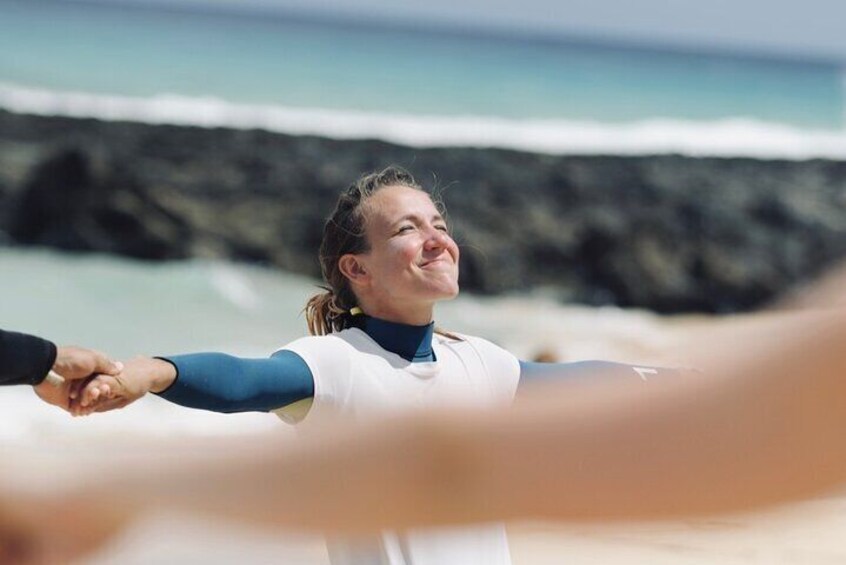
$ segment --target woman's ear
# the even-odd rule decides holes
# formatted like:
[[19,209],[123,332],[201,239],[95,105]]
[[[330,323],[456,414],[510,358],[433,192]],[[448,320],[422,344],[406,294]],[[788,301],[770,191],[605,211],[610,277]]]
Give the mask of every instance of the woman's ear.
[[358,285],[365,284],[369,279],[369,275],[364,265],[359,256],[351,254],[344,254],[339,260],[338,266],[342,274],[354,285]]

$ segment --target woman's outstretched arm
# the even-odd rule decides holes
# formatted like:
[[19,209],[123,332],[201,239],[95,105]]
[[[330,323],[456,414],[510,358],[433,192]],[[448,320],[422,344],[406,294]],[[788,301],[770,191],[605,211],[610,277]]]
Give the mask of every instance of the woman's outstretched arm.
[[88,383],[79,395],[79,401],[72,404],[71,409],[76,415],[121,408],[149,392],[155,393],[169,401],[187,407],[225,413],[254,411],[267,412],[313,396],[314,382],[310,370],[304,360],[292,351],[280,350],[269,358],[247,359],[219,353],[202,353],[172,356],[165,358],[150,358],[140,357],[126,362],[122,373],[117,376],[101,376]]

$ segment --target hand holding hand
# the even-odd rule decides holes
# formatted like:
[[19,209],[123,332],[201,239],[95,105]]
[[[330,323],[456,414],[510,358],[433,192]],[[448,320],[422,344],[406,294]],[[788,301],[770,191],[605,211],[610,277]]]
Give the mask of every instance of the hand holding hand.
[[124,363],[122,371],[116,375],[101,374],[89,381],[84,381],[75,386],[71,393],[72,398],[70,410],[74,415],[86,415],[96,412],[103,412],[125,407],[151,391],[159,392],[167,388],[176,377],[176,370],[170,363],[157,359],[142,357],[137,357]]
[[57,355],[52,369],[67,380],[74,380],[83,379],[96,374],[117,375],[121,369],[121,364],[111,360],[101,352],[72,346],[65,346],[57,348]]
[[111,361],[108,357],[97,351],[71,346],[57,348],[57,355],[52,370],[64,378],[65,382],[58,385],[45,381],[34,387],[36,394],[47,403],[55,405],[66,410],[70,410],[70,405],[75,389],[73,382],[79,383],[95,374],[115,375],[119,374],[122,368],[122,364]]

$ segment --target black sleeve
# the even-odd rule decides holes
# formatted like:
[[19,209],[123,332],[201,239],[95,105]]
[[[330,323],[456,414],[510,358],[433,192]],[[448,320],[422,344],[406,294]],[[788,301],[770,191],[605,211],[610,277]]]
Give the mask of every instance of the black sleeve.
[[57,351],[56,345],[49,341],[33,336],[19,333],[0,330],[0,385],[28,384],[33,386],[41,383],[55,362]]

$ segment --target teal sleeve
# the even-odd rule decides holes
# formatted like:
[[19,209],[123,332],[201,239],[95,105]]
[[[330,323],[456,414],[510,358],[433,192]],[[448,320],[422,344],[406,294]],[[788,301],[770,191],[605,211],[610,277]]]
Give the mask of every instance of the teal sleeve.
[[183,406],[224,413],[247,412],[251,411],[268,412],[314,395],[314,382],[311,372],[303,359],[293,351],[281,350],[269,358],[257,359],[246,359],[219,353],[203,353],[160,357],[176,367],[177,376],[173,384],[159,395],[169,401]]

